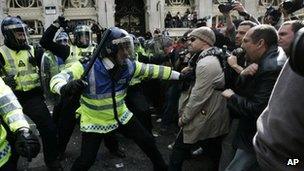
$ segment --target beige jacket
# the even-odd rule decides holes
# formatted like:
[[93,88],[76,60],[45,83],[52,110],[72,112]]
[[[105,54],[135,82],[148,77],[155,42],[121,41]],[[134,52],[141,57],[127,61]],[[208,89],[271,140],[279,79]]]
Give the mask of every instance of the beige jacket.
[[196,73],[196,78],[195,83],[188,95],[183,94],[180,100],[180,108],[179,112],[181,112],[182,122],[186,124],[183,126],[184,143],[195,143],[200,140],[217,137],[226,134],[229,130],[229,115],[228,110],[226,106],[226,102],[225,98],[221,96],[221,91],[214,89],[223,89],[225,84],[224,75],[222,69],[218,60],[215,56],[206,56],[198,61],[195,73]]

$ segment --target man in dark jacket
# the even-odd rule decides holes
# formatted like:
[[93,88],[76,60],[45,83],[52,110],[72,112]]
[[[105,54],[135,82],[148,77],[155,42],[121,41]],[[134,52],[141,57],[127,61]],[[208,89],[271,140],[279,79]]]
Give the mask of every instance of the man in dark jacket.
[[252,139],[256,131],[256,121],[266,106],[275,82],[282,67],[282,63],[278,63],[279,59],[284,58],[285,54],[283,50],[278,47],[278,36],[274,27],[267,25],[259,25],[250,29],[245,36],[242,43],[242,47],[246,52],[246,60],[253,64],[243,71],[238,79],[237,85],[237,89],[238,94],[234,93],[230,88],[226,90],[221,94],[228,99],[227,104],[230,112],[238,116],[240,119],[238,130],[235,142],[237,149],[234,158],[226,169],[227,170],[259,170],[255,155],[253,150]]

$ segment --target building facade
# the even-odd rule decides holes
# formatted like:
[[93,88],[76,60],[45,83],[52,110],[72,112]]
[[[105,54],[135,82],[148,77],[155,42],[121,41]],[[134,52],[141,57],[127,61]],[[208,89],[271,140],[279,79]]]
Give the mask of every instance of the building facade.
[[[147,31],[152,31],[157,28],[164,30],[165,28],[165,18],[169,11],[173,17],[179,12],[180,17],[184,16],[187,11],[194,14],[198,18],[207,18],[207,22],[209,26],[219,24],[223,18],[218,9],[218,4],[226,2],[228,0],[0,0],[0,21],[7,15],[15,16],[19,15],[29,26],[32,30],[33,34],[32,37],[39,37],[43,32],[59,15],[63,15],[66,19],[70,20],[70,25],[75,25],[80,23],[85,24],[89,24],[96,21],[103,27],[119,26],[137,35],[142,35]],[[248,12],[257,17],[262,16],[265,11],[265,6],[269,5],[270,1],[274,5],[279,4],[281,0],[241,0]],[[183,27],[178,28],[172,27],[166,29],[170,34],[170,36],[178,36],[191,26],[184,22]],[[238,14],[234,13],[232,14],[238,17]]]

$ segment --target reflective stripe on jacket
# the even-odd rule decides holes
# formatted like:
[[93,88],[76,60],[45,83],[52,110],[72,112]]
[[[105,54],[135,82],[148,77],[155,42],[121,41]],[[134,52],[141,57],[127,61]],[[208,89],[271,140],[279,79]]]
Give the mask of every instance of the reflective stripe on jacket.
[[91,57],[95,48],[95,47],[96,46],[92,45],[86,48],[81,48],[74,45],[70,46],[70,48],[71,51],[69,56],[65,61],[66,67],[70,67],[73,63],[84,57]]
[[[38,68],[29,63],[29,59],[30,55],[28,51],[26,50],[21,50],[18,52],[10,49],[6,46],[4,45],[0,47],[0,52],[5,60],[5,64],[4,68],[6,71],[8,75],[14,75],[15,80],[17,85],[15,89],[15,90],[24,91],[28,91],[32,89],[40,86],[40,84],[38,72]],[[34,50],[32,46],[31,45],[31,49],[30,53],[34,55]]]
[[[22,108],[18,101],[16,97],[8,86],[7,87],[1,78],[0,79],[0,115],[5,123],[10,129],[13,132],[22,127],[26,127],[29,128],[29,125],[27,121],[26,121],[22,111]],[[7,134],[5,129],[2,125],[2,122],[0,125],[0,167],[5,164],[8,160],[11,154],[11,148],[6,139]]]

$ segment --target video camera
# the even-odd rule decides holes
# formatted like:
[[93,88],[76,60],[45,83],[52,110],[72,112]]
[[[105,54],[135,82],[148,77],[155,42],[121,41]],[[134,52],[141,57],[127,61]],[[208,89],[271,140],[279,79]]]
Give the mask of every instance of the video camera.
[[225,3],[221,3],[218,7],[218,8],[221,13],[226,13],[230,11],[234,8],[234,5],[233,5],[235,2],[235,0],[227,0],[229,1]]
[[282,2],[280,6],[289,14],[291,14],[296,11],[304,7],[304,1],[302,0],[286,0]]

